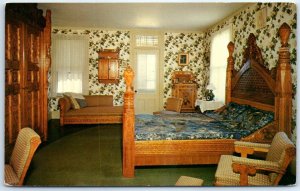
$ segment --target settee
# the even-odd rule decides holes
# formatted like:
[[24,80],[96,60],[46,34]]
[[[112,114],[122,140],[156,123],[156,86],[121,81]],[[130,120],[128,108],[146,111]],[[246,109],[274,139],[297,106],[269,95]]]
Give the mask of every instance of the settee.
[[123,106],[113,106],[113,95],[85,95],[84,98],[85,102],[85,106],[75,109],[72,105],[72,99],[71,101],[67,95],[59,99],[60,117],[60,125],[62,126],[66,124],[115,124],[122,123],[123,110]]

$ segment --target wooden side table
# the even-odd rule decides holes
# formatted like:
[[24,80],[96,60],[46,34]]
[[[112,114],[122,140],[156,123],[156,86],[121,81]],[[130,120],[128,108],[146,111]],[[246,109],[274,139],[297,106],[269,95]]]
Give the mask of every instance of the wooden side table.
[[225,105],[223,104],[225,103],[223,103],[220,101],[211,101],[201,100],[197,99],[195,103],[195,105],[200,107],[200,111],[203,112],[209,110],[215,110],[220,108]]

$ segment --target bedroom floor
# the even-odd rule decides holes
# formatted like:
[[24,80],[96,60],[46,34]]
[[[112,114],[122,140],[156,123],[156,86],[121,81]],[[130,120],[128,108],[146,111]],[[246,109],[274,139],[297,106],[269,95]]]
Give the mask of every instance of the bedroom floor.
[[[213,186],[214,176],[217,166],[215,165],[176,166],[148,167],[142,167],[135,169],[136,177],[130,179],[122,177],[121,144],[121,125],[76,125],[59,127],[59,120],[51,120],[49,123],[49,140],[41,145],[35,155],[25,180],[25,186],[173,186],[179,177],[183,175],[201,178],[204,180],[204,186]],[[296,177],[287,172],[280,184],[285,185],[295,184]]]

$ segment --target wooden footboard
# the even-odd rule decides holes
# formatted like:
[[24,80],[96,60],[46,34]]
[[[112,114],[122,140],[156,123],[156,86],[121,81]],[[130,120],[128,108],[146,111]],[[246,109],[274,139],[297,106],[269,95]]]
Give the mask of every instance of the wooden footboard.
[[236,140],[230,139],[215,139],[213,140],[173,140],[151,141],[135,141],[135,166],[142,166],[165,165],[182,165],[205,164],[217,164],[219,160],[221,155],[226,154],[232,154],[234,151],[234,146],[233,142]]

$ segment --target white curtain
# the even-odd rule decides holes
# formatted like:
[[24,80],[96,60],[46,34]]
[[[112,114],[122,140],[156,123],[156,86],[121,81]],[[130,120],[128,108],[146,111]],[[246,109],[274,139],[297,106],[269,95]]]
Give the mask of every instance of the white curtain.
[[87,94],[88,92],[88,44],[88,37],[79,35],[54,35],[52,39],[52,64],[51,68],[52,86],[52,96],[56,96],[61,93],[66,92],[70,92]]
[[226,74],[227,63],[228,53],[227,46],[231,39],[231,27],[227,27],[213,34],[212,39],[211,45],[210,66],[210,83],[214,88],[213,92],[215,96],[215,100],[218,101],[225,102]]

